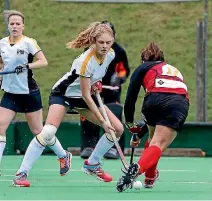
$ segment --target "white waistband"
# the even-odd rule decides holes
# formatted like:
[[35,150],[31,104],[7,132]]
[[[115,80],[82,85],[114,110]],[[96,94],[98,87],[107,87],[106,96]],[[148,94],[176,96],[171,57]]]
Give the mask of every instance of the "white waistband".
[[163,88],[161,87],[166,88],[170,88],[174,89],[181,88],[186,90],[187,92],[187,86],[182,82],[174,80],[162,79],[156,79],[155,82],[155,87],[158,88]]

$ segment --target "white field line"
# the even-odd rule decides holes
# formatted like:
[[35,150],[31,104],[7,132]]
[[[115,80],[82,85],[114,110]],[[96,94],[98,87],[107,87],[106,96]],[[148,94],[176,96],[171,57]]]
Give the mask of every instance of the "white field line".
[[[197,170],[193,170],[177,169],[159,169],[160,172],[197,172]],[[58,169],[36,169],[38,170],[34,169],[36,170],[33,169],[32,172],[44,171],[51,172],[59,171],[59,167]],[[1,169],[2,173],[4,171],[13,171],[17,172],[17,169]],[[76,172],[81,172],[81,169],[72,169],[69,171]],[[118,172],[121,170],[117,169],[111,169],[109,170],[108,168],[108,171],[117,172],[118,170]],[[212,170],[209,171],[212,172]]]
[[[171,181],[167,182],[163,182],[157,181],[160,183],[166,183],[183,184],[207,184],[212,185],[212,182],[208,181],[179,181],[169,182]],[[86,183],[91,183],[89,184],[95,183],[99,183],[105,185],[107,185],[104,182],[96,180],[63,180],[63,183],[81,183],[79,184]],[[34,182],[38,181],[41,182],[43,181],[47,182],[51,182],[58,183],[62,181],[60,180],[61,181],[54,179],[32,179],[29,181]],[[11,182],[14,180],[10,179],[2,179],[4,180],[0,180],[0,182]],[[117,181],[112,181],[109,183],[117,183]]]

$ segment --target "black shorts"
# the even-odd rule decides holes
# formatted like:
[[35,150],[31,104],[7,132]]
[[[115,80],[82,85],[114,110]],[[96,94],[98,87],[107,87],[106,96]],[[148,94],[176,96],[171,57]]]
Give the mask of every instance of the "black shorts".
[[[69,107],[70,110],[68,111],[71,113],[73,109],[82,109],[87,108],[85,109],[89,108],[88,106],[82,98],[69,98],[61,95],[57,95],[51,94],[49,98],[49,106],[55,104],[64,105],[62,106]],[[97,99],[93,94],[92,96],[91,96],[93,100],[97,106],[98,108],[99,106]]]
[[35,91],[29,93],[31,94],[14,94],[6,92],[4,94],[1,100],[0,106],[11,110],[17,113],[28,113],[37,111],[41,109],[42,107],[42,102],[40,92],[41,91],[37,90]]
[[145,123],[146,123],[151,126],[161,125],[166,126],[172,128],[177,131],[179,131],[184,123],[187,117],[189,108],[189,100],[183,95],[174,94],[168,93],[152,93],[147,95],[144,99],[142,110],[142,115],[143,113]]

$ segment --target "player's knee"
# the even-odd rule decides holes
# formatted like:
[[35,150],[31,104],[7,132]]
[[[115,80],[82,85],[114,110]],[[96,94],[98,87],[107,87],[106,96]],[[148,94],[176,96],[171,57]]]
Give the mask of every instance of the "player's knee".
[[112,137],[111,134],[107,133],[104,133],[105,137],[111,142],[114,142]]
[[6,136],[6,132],[7,128],[4,126],[0,126],[0,135],[5,136]]
[[35,135],[37,135],[41,133],[42,131],[42,130],[35,128],[31,128],[31,132]]
[[122,124],[121,124],[117,127],[116,128],[116,137],[119,138],[120,138],[124,131],[124,128]]
[[[112,135],[109,133],[104,133],[106,137],[109,141],[114,142]],[[119,141],[120,137],[119,136],[118,138],[116,134],[116,139]]]
[[0,134],[0,142],[4,142],[3,143],[5,142],[6,144],[6,135],[4,135]]
[[56,127],[53,125],[45,125],[42,130],[41,133],[36,136],[37,139],[41,144],[45,146],[47,145],[52,146],[54,143],[55,145],[56,139],[55,135],[57,131],[57,127]]

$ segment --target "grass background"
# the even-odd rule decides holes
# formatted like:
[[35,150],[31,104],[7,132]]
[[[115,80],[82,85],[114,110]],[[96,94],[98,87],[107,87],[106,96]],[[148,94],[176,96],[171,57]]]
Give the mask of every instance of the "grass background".
[[[15,9],[24,13],[25,17],[25,30],[24,34],[37,40],[39,45],[48,59],[49,65],[46,69],[38,69],[34,71],[36,79],[41,88],[42,97],[44,106],[44,116],[46,116],[48,105],[48,97],[52,86],[64,73],[68,71],[74,58],[80,54],[83,50],[66,50],[65,43],[72,40],[79,32],[85,28],[92,22],[106,19],[111,21],[115,26],[117,34],[117,40],[125,49],[128,55],[129,62],[132,72],[140,63],[140,51],[151,41],[155,41],[160,45],[165,54],[167,62],[178,68],[182,73],[188,86],[191,103],[189,115],[186,121],[195,121],[196,87],[196,24],[198,20],[203,18],[203,2],[177,3],[158,3],[154,4],[150,3],[136,4],[118,4],[76,3],[69,3],[71,2],[62,3],[46,0],[11,0],[11,9]],[[211,87],[212,81],[210,78],[212,75],[212,61],[211,52],[212,46],[211,29],[212,17],[210,12],[212,11],[212,1],[209,1],[209,21],[208,62],[208,120],[212,121],[212,91]],[[141,119],[140,110],[144,93],[142,89],[137,102],[135,117],[137,121]],[[0,20],[0,37],[5,35],[5,28],[2,17]],[[122,103],[124,102],[129,79],[123,86]],[[68,115],[64,120],[78,120],[77,115]],[[1,13],[3,10],[3,0],[0,1],[1,9]],[[24,115],[18,115],[17,119],[23,119]]]

